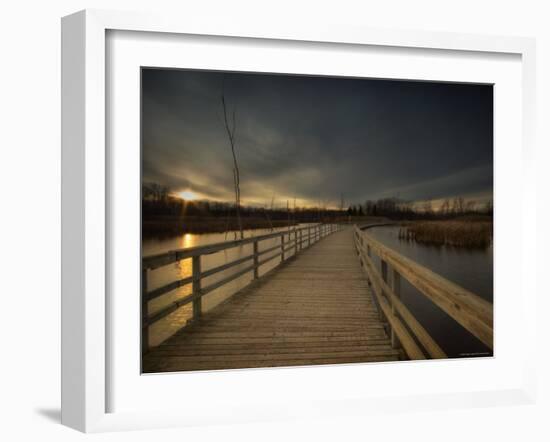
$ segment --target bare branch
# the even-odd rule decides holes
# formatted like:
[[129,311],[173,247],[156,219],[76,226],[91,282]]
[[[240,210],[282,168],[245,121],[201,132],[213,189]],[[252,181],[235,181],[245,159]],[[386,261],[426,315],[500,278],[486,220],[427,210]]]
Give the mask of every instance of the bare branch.
[[233,159],[233,169],[235,193],[236,214],[240,232],[241,239],[244,238],[242,223],[240,213],[240,176],[236,154],[235,150],[234,135],[236,128],[236,123],[235,110],[233,110],[232,117],[232,128],[230,128],[227,115],[227,110],[225,98],[225,77],[222,84],[222,94],[221,99],[224,116],[224,122],[230,145]]

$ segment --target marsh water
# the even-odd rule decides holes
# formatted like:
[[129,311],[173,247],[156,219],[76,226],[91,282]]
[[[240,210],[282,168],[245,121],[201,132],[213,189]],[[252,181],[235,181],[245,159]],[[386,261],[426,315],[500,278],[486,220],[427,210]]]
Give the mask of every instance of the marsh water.
[[[235,232],[226,233],[186,234],[162,239],[156,238],[150,238],[142,240],[142,255],[147,256],[167,252],[171,250],[198,246],[229,241],[236,239]],[[149,329],[149,344],[155,347],[185,325],[192,315],[192,306],[190,302],[152,325]],[[191,276],[192,272],[191,259],[186,259],[176,263],[150,271],[148,277],[148,292],[176,280]],[[207,312],[233,294],[247,285],[252,280],[252,271],[247,273],[213,291],[202,298],[202,306],[203,312]],[[253,253],[253,244],[248,244],[207,255],[203,255],[201,259],[201,267],[203,271],[222,265]],[[153,315],[175,301],[190,294],[192,290],[191,283],[157,298],[149,302],[149,315]],[[251,265],[251,260],[205,278],[202,281],[203,287],[211,284]],[[286,227],[273,229],[253,229],[244,231],[245,238],[270,234],[274,232],[289,231]],[[259,243],[259,251],[274,247],[280,243],[280,237],[264,240]],[[260,276],[273,268],[280,262],[280,258],[275,258],[260,267],[259,272]],[[262,260],[278,253],[278,249],[261,256]],[[285,256],[291,256],[293,251],[289,251]],[[301,224],[297,227],[305,227],[309,224]]]
[[[368,233],[389,247],[451,281],[471,291],[489,302],[493,303],[493,250],[492,246],[485,249],[469,249],[445,246],[428,246],[409,240],[400,239],[398,235],[400,227],[396,226],[382,226],[368,229]],[[450,357],[492,356],[492,351],[477,339],[464,330],[461,326],[430,301],[402,277],[401,284],[401,298],[404,303],[446,353]],[[373,254],[378,269],[380,269],[380,260]]]

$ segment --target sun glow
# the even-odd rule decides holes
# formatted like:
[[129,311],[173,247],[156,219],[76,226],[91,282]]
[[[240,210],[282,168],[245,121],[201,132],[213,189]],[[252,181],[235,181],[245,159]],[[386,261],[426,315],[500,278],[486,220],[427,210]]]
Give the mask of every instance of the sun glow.
[[188,201],[192,201],[197,199],[197,195],[191,191],[183,191],[179,193],[180,197]]

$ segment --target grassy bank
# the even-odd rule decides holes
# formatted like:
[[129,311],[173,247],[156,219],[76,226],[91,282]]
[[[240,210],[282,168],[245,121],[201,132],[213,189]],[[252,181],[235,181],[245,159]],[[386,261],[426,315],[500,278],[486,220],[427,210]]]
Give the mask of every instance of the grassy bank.
[[[223,233],[229,231],[234,231],[239,229],[236,219],[232,218],[228,220],[220,217],[189,217],[159,216],[154,218],[144,219],[142,225],[142,234],[144,238],[159,238],[180,235],[186,233]],[[247,217],[242,219],[243,229],[267,229],[272,228],[287,227],[290,223],[286,220],[274,220],[270,222],[264,218]],[[294,225],[291,221],[290,225]]]
[[492,219],[487,219],[481,218],[428,221],[416,221],[404,224],[399,231],[399,238],[405,240],[410,240],[429,245],[462,247],[467,248],[486,248],[492,243],[493,227]]

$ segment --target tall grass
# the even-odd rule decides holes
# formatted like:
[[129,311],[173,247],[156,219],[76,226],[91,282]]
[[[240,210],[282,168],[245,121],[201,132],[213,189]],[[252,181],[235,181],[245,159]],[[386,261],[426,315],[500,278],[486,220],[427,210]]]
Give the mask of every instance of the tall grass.
[[399,232],[399,238],[403,240],[412,240],[421,243],[430,245],[462,247],[467,248],[486,248],[491,245],[493,232],[493,225],[492,221],[482,220],[477,220],[462,219],[458,220],[418,221],[402,226]]

